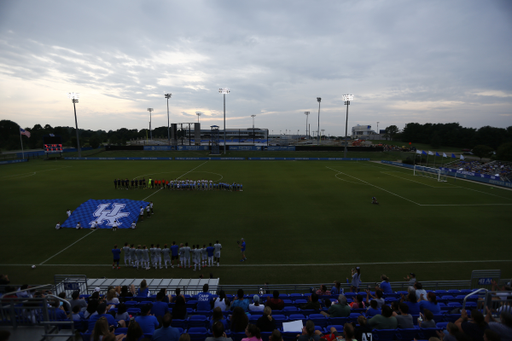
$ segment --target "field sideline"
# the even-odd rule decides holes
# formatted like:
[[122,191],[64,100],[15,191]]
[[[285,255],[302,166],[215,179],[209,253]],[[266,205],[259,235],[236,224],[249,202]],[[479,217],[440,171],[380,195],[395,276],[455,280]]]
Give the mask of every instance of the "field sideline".
[[[141,244],[183,242],[200,245],[218,240],[223,244],[222,266],[200,271],[207,276],[211,273],[225,284],[248,283],[310,283],[342,280],[350,274],[350,268],[357,264],[362,265],[362,281],[377,281],[380,274],[385,273],[393,280],[401,280],[408,272],[415,272],[420,280],[451,279],[468,279],[472,269],[501,268],[504,277],[512,277],[512,260],[510,222],[511,191],[465,181],[451,179],[446,183],[413,176],[412,171],[374,162],[204,161],[37,161],[22,164],[4,165],[0,170],[2,221],[1,225],[2,241],[0,272],[9,274],[13,283],[52,283],[54,273],[78,273],[93,277],[157,278],[165,277],[187,278],[200,276],[197,272],[179,269],[139,271],[129,268],[113,271],[110,267],[112,245],[126,242]],[[65,220],[68,207],[73,210],[88,199],[115,199],[152,200],[155,204],[155,215],[140,224],[136,230],[54,230],[56,222]],[[114,190],[113,178],[134,178],[143,176],[161,179],[188,178],[243,183],[244,192],[211,191]],[[246,238],[248,263],[241,263],[236,242],[242,237]],[[371,205],[371,196],[376,196],[381,205]],[[39,265],[34,271],[29,268],[31,264]]]

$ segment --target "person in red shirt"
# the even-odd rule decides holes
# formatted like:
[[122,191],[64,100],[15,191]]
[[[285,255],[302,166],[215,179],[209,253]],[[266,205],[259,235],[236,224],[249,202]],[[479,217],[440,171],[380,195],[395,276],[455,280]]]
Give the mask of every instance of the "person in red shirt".
[[267,300],[265,305],[269,307],[273,310],[281,310],[284,308],[284,304],[285,305],[283,300],[279,298],[279,291],[275,290],[273,292],[273,298],[270,298]]

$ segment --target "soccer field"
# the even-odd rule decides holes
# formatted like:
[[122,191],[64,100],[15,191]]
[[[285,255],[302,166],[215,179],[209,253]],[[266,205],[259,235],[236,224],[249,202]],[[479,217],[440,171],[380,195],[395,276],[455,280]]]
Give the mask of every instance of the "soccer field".
[[[54,274],[84,274],[89,277],[158,278],[196,278],[200,273],[182,269],[162,270],[111,269],[112,250],[114,243],[121,247],[126,242],[145,245],[188,242],[202,245],[219,240],[223,247],[220,267],[202,269],[202,275],[219,277],[223,284],[252,283],[309,283],[343,281],[354,265],[362,266],[362,281],[377,281],[383,272],[393,281],[400,280],[409,272],[415,272],[420,280],[453,279],[469,279],[472,269],[502,269],[502,277],[512,277],[511,225],[512,191],[450,178],[446,183],[413,176],[412,170],[371,162],[337,161],[41,161],[0,166],[1,205],[2,209],[0,273],[8,273],[13,283],[50,283]],[[64,222],[67,208],[73,210],[88,199],[125,199],[154,201],[155,214],[138,225],[137,229],[97,230],[54,229],[56,221]],[[115,190],[113,183],[114,178],[136,178],[140,177],[162,179],[199,179],[243,183],[243,191],[174,191],[151,189]],[[247,262],[241,263],[237,242],[242,236],[247,242]],[[380,205],[371,205],[371,196],[376,196]],[[38,267],[31,271],[32,263]]]

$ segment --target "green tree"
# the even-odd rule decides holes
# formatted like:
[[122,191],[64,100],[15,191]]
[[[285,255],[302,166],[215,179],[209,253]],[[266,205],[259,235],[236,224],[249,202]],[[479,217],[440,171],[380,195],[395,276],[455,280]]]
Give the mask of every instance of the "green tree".
[[501,145],[499,147],[496,155],[498,160],[507,161],[512,161],[512,142],[508,142]]
[[397,126],[395,125],[390,125],[392,126],[388,126],[385,130],[386,133],[390,138],[392,141],[399,132],[399,130]]
[[492,152],[493,152],[493,148],[490,147],[486,145],[476,145],[472,150],[473,154],[479,157],[480,159],[480,160],[485,157],[489,157]]

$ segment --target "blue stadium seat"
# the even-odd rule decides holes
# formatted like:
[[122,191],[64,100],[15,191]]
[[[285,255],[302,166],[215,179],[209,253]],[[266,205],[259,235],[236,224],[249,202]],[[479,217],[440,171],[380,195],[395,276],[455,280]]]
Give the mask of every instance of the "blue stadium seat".
[[288,316],[288,320],[291,321],[301,320],[301,321],[305,322],[306,318],[303,314],[291,314]]
[[419,328],[414,328],[402,329],[398,328],[396,332],[396,336],[398,340],[407,341],[411,341],[415,339],[420,331]]
[[187,320],[181,319],[172,319],[171,326],[173,327],[187,329],[188,325]]
[[260,333],[261,335],[262,341],[269,341],[269,339],[272,334],[272,332],[262,332]]
[[326,333],[330,333],[330,329],[333,327],[338,331],[336,332],[342,333],[343,331],[343,325],[337,324],[339,325],[333,324],[329,324],[324,328],[325,332]]
[[140,308],[136,308],[132,307],[127,309],[128,314],[134,316],[140,315],[141,311],[141,309]]
[[289,295],[290,299],[291,299],[295,300],[303,297],[303,294],[299,293],[292,293]]
[[452,301],[453,300],[453,296],[451,295],[442,295],[442,296],[437,298],[437,301],[440,302],[448,303]]
[[439,297],[448,293],[447,292],[446,290],[435,290],[434,293],[435,293],[437,297]]
[[188,319],[187,321],[189,329],[190,328],[199,327],[203,327],[208,328],[209,326],[209,322],[206,316],[202,315],[191,315]]
[[203,341],[209,336],[208,333],[207,329],[204,327],[192,327],[188,329],[187,332],[190,336],[191,341]]
[[372,331],[373,339],[376,341],[392,341],[396,339],[396,329],[373,329]]
[[419,335],[418,333],[419,338],[428,340],[429,338],[434,337],[438,337],[437,335],[437,331],[441,329],[435,328],[420,328]]
[[122,334],[126,334],[128,329],[128,328],[121,327],[116,329],[115,330],[115,334],[117,335]]
[[469,311],[475,308],[477,308],[477,303],[475,302],[470,301],[466,301],[465,308],[465,309]]
[[[295,306],[285,306],[283,310],[283,312],[297,312],[300,310]],[[253,313],[252,311],[251,314]]]
[[441,329],[446,330],[447,328],[448,322],[437,322],[436,324],[436,328],[439,329]]
[[458,302],[448,302],[447,305],[449,307],[448,311],[450,311],[456,308],[462,308],[462,304]]
[[274,314],[272,315],[276,323],[276,327],[282,329],[282,323],[287,321],[287,317],[285,315],[281,314]]
[[460,294],[460,290],[456,289],[451,289],[447,291],[447,292],[453,296],[456,296]]
[[308,319],[312,321],[314,324],[319,326],[324,327],[327,325],[329,320],[323,315],[322,314],[318,314],[314,313],[316,314],[310,314],[308,317]]
[[[247,337],[245,333],[246,332],[231,332],[230,338],[231,337],[233,341],[241,341],[243,337],[244,338]],[[204,338],[203,340],[200,341],[204,341]]]

